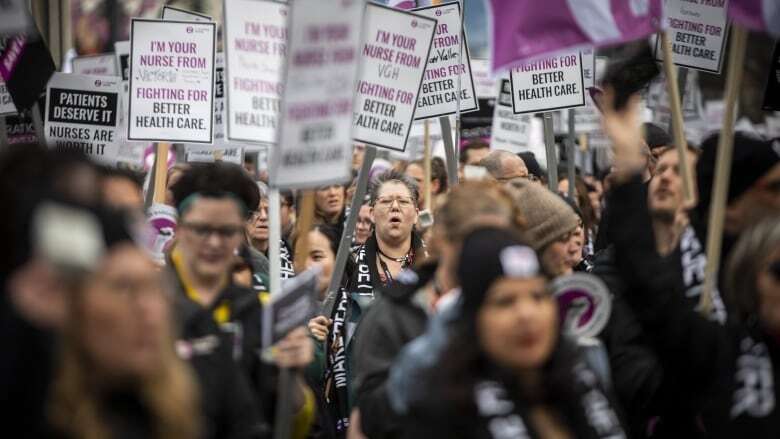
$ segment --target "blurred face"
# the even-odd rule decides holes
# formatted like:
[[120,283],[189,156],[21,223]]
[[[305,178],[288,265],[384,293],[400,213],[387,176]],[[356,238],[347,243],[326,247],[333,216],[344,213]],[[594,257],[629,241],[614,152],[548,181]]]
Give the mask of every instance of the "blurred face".
[[488,292],[484,303],[477,314],[477,328],[480,345],[488,357],[502,366],[514,370],[531,370],[541,368],[550,356],[555,346],[558,334],[558,317],[556,304],[546,289],[546,281],[541,277],[526,279],[501,278],[492,284]]
[[571,258],[569,248],[569,242],[574,232],[574,230],[560,237],[556,240],[546,246],[541,253],[541,262],[546,272],[555,277],[562,275],[569,274],[573,271],[570,262]]
[[490,149],[487,147],[483,148],[469,149],[464,152],[468,155],[465,161],[465,165],[475,165],[479,162],[490,153]]
[[352,163],[352,170],[359,170],[362,165],[365,153],[365,145],[355,145],[353,150]]
[[[679,165],[679,156],[676,150],[670,150],[659,156],[654,175],[650,181],[648,191],[648,206],[651,213],[654,217],[660,218],[664,218],[670,221],[674,219],[677,212],[682,206],[684,199],[684,193]],[[693,169],[695,157],[689,153],[688,158],[689,166]]]
[[582,260],[584,241],[584,231],[582,226],[578,226],[571,235],[567,243],[568,259],[568,264],[573,268],[579,264]]
[[332,276],[333,268],[335,261],[335,255],[331,248],[331,244],[328,238],[318,231],[314,230],[309,233],[309,252],[305,264],[305,268],[308,269],[315,265],[319,265],[322,269],[318,279],[318,290],[320,293],[320,299],[324,299],[324,295],[327,294],[327,289]]
[[355,233],[355,239],[357,244],[362,244],[366,242],[371,233],[373,223],[371,216],[371,207],[368,205],[363,205],[360,209],[356,224]]
[[338,217],[344,209],[345,197],[345,190],[343,186],[337,185],[332,185],[317,190],[315,194],[315,201],[316,209],[324,214],[328,219],[334,219]]
[[377,237],[384,242],[393,243],[401,242],[410,237],[413,228],[417,221],[418,212],[411,194],[409,190],[402,182],[390,181],[383,184],[379,190],[377,199],[371,211],[372,218],[375,225]]
[[780,249],[776,249],[765,262],[757,278],[757,288],[759,304],[759,312],[762,325],[771,333],[775,335],[780,334],[780,274],[774,270],[772,265],[780,263]]
[[751,188],[729,204],[727,208],[724,228],[729,232],[735,235],[763,219],[780,213],[780,163],[778,163],[760,178]]
[[268,244],[269,237],[268,220],[268,201],[266,198],[262,198],[256,210],[252,213],[248,222],[247,223],[247,233],[254,246],[259,247],[262,251]]
[[223,276],[230,272],[234,255],[241,241],[241,235],[245,227],[245,221],[241,214],[240,209],[236,201],[230,198],[200,198],[193,202],[191,207],[183,215],[177,231],[177,247],[181,252],[190,275],[205,279],[212,279]]
[[170,315],[169,304],[161,286],[160,272],[141,250],[130,244],[119,244],[104,259],[102,265],[84,286],[79,318],[80,336],[86,352],[102,373],[120,377],[142,377],[152,373],[159,366],[167,338]]
[[423,192],[425,178],[424,177],[424,169],[416,163],[411,163],[407,168],[405,174],[411,178],[416,181],[421,194],[420,199],[418,203],[418,207],[422,208],[425,202],[424,197],[424,190]]
[[107,205],[119,209],[135,212],[143,212],[144,201],[142,195],[141,188],[135,183],[129,179],[120,177],[109,177],[101,180],[103,201]]
[[[569,183],[567,179],[561,179],[558,183],[558,193],[565,197],[568,197],[569,185]],[[577,202],[576,191],[574,199],[575,203]]]
[[286,199],[282,199],[280,205],[281,227],[282,233],[287,234],[291,232],[293,224],[293,215],[294,207]]
[[500,181],[508,181],[517,178],[528,178],[529,173],[523,160],[517,156],[503,158],[501,165],[501,178],[497,179]]

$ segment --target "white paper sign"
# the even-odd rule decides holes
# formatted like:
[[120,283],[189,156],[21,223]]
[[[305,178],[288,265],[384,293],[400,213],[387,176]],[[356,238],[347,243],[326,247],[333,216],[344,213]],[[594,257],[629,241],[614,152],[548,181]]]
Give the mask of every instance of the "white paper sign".
[[163,6],[162,14],[161,16],[163,20],[180,21],[208,22],[213,21],[210,16],[169,6]]
[[296,188],[320,186],[349,180],[351,176],[352,144],[352,115],[361,40],[361,25],[365,4],[359,0],[295,0],[290,10],[290,21],[293,26],[289,29],[288,56],[279,143],[272,150],[269,183],[274,187]]
[[523,66],[511,70],[510,75],[512,90],[512,101],[514,114],[549,111],[582,106],[585,106],[585,93],[582,66],[582,58],[579,52],[574,52],[557,55],[549,58],[527,63]]
[[281,99],[284,90],[283,73],[287,41],[287,24],[288,4],[264,0],[225,0],[224,6],[225,16],[225,46],[227,73],[227,136],[230,141],[273,143],[277,142],[277,130]]
[[130,90],[128,129],[128,140],[163,141],[189,143],[211,143],[213,139],[212,117],[214,93],[214,67],[216,28],[215,23],[178,22],[140,19],[133,19],[131,25],[131,51]]
[[13,114],[17,112],[17,110],[9,93],[7,87],[1,77],[0,79],[0,115]]
[[477,97],[486,99],[495,98],[495,94],[498,86],[497,78],[492,75],[490,71],[490,65],[489,60],[481,59],[472,59],[471,62],[472,72],[475,88],[475,93]]
[[220,162],[218,161],[232,163],[240,165],[243,163],[243,152],[242,148],[236,147],[209,147],[187,146],[185,152],[186,162],[202,162],[207,163]]
[[445,4],[414,9],[414,13],[437,20],[435,34],[430,52],[421,90],[417,102],[417,111],[415,119],[419,120],[453,114],[457,112],[459,99],[461,113],[479,110],[472,74],[467,41],[461,25],[460,2],[451,2]]
[[596,64],[596,60],[595,51],[591,49],[581,51],[583,67],[582,66],[584,86],[585,89],[594,87],[597,73],[596,72],[597,67]]
[[120,86],[117,78],[57,73],[51,77],[47,87],[47,100],[45,120],[45,134],[47,142],[54,148],[60,150],[77,150],[102,162],[113,163],[116,159],[118,148],[117,134]]
[[529,145],[531,125],[531,115],[515,115],[512,110],[511,103],[511,87],[509,79],[503,79],[499,90],[498,97],[494,110],[493,121],[491,132],[490,148],[493,150],[504,150],[516,153],[523,152],[529,150]]
[[[727,31],[727,16],[728,0],[695,1],[685,0],[665,0],[669,37],[672,48],[674,65],[715,73],[720,73],[725,48]],[[659,37],[655,46],[656,58],[663,61],[663,50]]]
[[0,35],[13,35],[25,33],[32,24],[28,12],[27,1],[21,0],[4,0],[0,2]]
[[118,73],[123,82],[128,82],[130,73],[130,63],[129,59],[130,55],[130,41],[119,41],[114,44],[115,50],[116,64],[118,68]]
[[357,85],[357,98],[353,120],[353,134],[355,141],[402,152],[415,116],[416,105],[435,30],[436,20],[368,2],[366,6],[363,43],[360,52],[361,59],[360,76]]
[[119,76],[116,55],[112,53],[108,53],[106,54],[76,57],[72,61],[72,72],[75,74],[101,76]]

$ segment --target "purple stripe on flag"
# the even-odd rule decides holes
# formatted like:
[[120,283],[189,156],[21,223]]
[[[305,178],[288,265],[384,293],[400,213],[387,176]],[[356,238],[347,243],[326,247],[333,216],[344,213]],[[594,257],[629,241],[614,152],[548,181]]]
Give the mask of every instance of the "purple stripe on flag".
[[766,30],[766,25],[764,21],[762,0],[730,0],[728,7],[728,16],[735,22],[749,29],[764,31]]
[[6,83],[9,81],[25,50],[27,39],[25,35],[17,35],[7,40],[5,50],[0,56],[0,75]]

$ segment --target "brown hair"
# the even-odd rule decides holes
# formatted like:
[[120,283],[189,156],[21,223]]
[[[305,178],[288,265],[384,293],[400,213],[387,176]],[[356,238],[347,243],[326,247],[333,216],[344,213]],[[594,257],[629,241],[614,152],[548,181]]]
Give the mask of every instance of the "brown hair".
[[[110,437],[110,433],[100,414],[100,390],[95,375],[95,366],[82,343],[81,331],[83,294],[79,286],[72,286],[68,324],[64,331],[60,352],[59,365],[55,378],[48,408],[50,422],[58,431],[75,438],[96,439]],[[194,438],[198,436],[200,427],[199,420],[198,394],[194,375],[186,363],[178,357],[174,351],[172,328],[169,324],[166,333],[161,335],[165,341],[162,345],[161,365],[153,376],[142,378],[137,385],[139,395],[150,415],[155,438]]]
[[437,209],[435,215],[436,223],[443,226],[450,242],[460,242],[473,230],[482,225],[484,218],[490,216],[508,217],[511,226],[517,228],[523,225],[522,219],[508,191],[494,181],[484,180],[478,181],[466,181],[456,186],[449,192],[446,200],[442,206]]

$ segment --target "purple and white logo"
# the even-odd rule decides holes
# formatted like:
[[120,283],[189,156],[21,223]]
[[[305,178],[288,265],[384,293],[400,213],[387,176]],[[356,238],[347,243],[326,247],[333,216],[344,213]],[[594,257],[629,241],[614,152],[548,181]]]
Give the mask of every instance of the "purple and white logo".
[[558,303],[561,330],[566,334],[577,338],[584,337],[596,337],[606,325],[611,313],[611,298],[605,284],[597,277],[583,273],[575,273],[555,280],[552,285],[553,294]]

